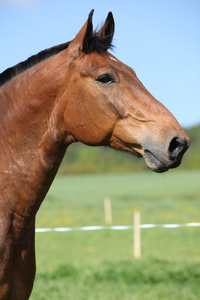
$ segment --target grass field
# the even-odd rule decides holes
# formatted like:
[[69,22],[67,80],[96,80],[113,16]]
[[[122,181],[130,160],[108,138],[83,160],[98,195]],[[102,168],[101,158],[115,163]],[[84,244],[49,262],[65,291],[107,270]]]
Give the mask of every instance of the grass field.
[[[116,231],[112,230],[92,231],[52,232],[36,234],[37,274],[31,300],[56,299],[85,300],[112,300],[116,299],[131,300],[158,300],[185,300],[200,299],[200,227],[183,227],[174,229],[160,228],[142,229],[142,258],[134,261],[133,254],[133,243],[132,230]],[[150,173],[103,175],[89,175],[57,177],[38,214],[36,227],[72,227],[96,225],[104,225],[103,198],[108,195],[112,200],[113,216],[113,225],[132,225],[132,215],[135,210],[139,210],[141,214],[141,222],[158,224],[200,222],[200,171],[185,172],[173,171],[161,175]]]

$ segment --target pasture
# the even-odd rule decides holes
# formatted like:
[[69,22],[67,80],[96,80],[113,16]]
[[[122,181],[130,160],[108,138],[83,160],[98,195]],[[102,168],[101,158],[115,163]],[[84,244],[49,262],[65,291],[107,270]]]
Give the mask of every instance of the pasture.
[[[200,227],[183,227],[175,229],[161,228],[142,229],[142,258],[138,260],[133,259],[133,241],[132,230],[115,231],[113,230],[58,232],[36,233],[36,245],[37,273],[31,300],[59,299],[82,300],[122,300],[152,300],[175,300],[179,299],[186,300],[200,299]],[[141,214],[141,223],[151,223],[155,224],[200,222],[200,171],[180,171],[174,170],[162,175],[149,172],[142,173],[102,175],[58,176],[55,180],[47,196],[38,213],[36,227],[76,227],[83,226],[104,225],[104,218],[103,199],[107,196],[112,199],[113,217],[113,225],[132,225],[132,215],[135,210],[139,210]]]

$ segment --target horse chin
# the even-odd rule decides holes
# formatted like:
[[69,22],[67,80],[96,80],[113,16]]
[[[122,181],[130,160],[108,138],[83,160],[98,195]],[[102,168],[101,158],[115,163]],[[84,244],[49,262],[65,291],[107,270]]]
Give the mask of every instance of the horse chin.
[[167,164],[163,162],[159,159],[151,152],[149,150],[145,150],[144,158],[149,169],[157,173],[163,173],[169,170],[170,166]]

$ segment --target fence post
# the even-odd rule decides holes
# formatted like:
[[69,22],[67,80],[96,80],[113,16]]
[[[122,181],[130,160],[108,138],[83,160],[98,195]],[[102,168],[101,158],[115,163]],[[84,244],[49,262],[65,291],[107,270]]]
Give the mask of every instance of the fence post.
[[135,212],[133,215],[133,221],[134,225],[133,230],[133,254],[135,259],[140,259],[141,257],[141,240],[140,223],[140,214],[139,212]]
[[107,225],[111,225],[112,223],[112,212],[111,199],[109,198],[105,198],[104,200],[104,204],[105,218],[105,222]]

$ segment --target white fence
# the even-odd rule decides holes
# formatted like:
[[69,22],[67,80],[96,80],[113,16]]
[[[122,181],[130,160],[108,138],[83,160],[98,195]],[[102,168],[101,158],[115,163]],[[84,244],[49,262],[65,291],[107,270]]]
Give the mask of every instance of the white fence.
[[129,225],[111,226],[113,218],[112,217],[112,210],[111,201],[109,198],[105,198],[104,201],[105,220],[105,224],[107,224],[107,226],[95,226],[73,227],[69,227],[47,228],[36,228],[36,232],[40,233],[45,232],[65,232],[78,231],[76,230],[83,231],[106,230],[125,230],[132,229],[133,231],[133,256],[138,260],[141,256],[141,229],[160,228],[167,228],[171,229],[183,227],[200,227],[200,222],[196,222],[183,224],[140,224],[140,214],[139,212],[135,212],[133,216],[133,225],[131,226]]
[[[133,229],[134,227],[135,226],[124,225],[121,226],[94,226],[74,227],[68,227],[48,228],[36,228],[36,232],[65,232],[81,230],[83,231],[102,230],[108,229],[111,230],[124,230]],[[169,228],[188,227],[200,227],[200,222],[193,223],[179,224],[143,224],[139,225],[139,228],[143,229],[154,228]]]

